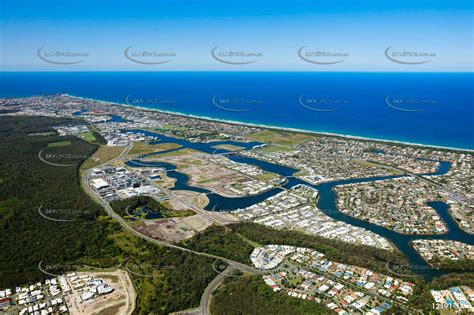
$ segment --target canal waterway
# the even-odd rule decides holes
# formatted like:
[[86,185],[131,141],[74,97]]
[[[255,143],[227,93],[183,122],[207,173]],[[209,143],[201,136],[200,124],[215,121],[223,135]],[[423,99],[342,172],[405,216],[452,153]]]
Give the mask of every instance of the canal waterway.
[[[286,178],[286,181],[281,188],[275,188],[257,195],[241,197],[225,197],[204,188],[189,185],[189,176],[178,171],[174,165],[162,162],[144,161],[137,159],[126,161],[127,165],[133,167],[162,167],[166,169],[169,177],[176,179],[175,185],[171,190],[188,190],[206,194],[210,201],[205,209],[209,211],[230,211],[247,207],[260,202],[286,189],[299,184],[303,184],[319,190],[319,196],[317,207],[328,216],[336,220],[371,231],[387,239],[405,255],[409,262],[408,268],[418,275],[423,277],[427,280],[449,273],[448,270],[431,268],[412,246],[411,241],[418,239],[440,239],[453,240],[474,245],[474,237],[461,229],[450,214],[448,205],[441,201],[434,201],[426,203],[438,213],[448,228],[448,232],[440,235],[414,235],[402,234],[383,227],[345,214],[337,209],[337,196],[334,190],[336,186],[348,184],[369,182],[403,177],[408,175],[394,175],[340,180],[316,184],[312,184],[292,176],[298,171],[292,168],[244,156],[239,153],[215,148],[216,145],[236,145],[247,150],[262,144],[258,142],[250,142],[246,143],[231,141],[224,141],[205,143],[190,142],[184,139],[167,136],[143,130],[127,130],[131,132],[137,132],[158,138],[153,143],[178,143],[180,148],[165,150],[169,152],[186,148],[213,154],[224,154],[233,161],[257,166],[266,171],[278,174]],[[418,175],[428,176],[443,175],[449,171],[451,163],[439,160],[440,164],[436,172]]]

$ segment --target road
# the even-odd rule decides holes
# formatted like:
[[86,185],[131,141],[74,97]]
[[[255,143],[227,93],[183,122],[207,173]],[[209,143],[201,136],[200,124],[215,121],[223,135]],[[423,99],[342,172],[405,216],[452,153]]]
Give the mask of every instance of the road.
[[[171,243],[155,239],[133,229],[121,216],[114,212],[111,206],[92,190],[89,184],[89,170],[85,170],[81,177],[81,184],[85,192],[99,204],[103,207],[107,214],[120,224],[122,228],[147,241],[157,245],[175,249],[197,255],[204,256],[209,258],[218,259],[225,262],[229,265],[225,270],[217,275],[209,284],[206,288],[201,298],[200,306],[188,312],[179,312],[182,314],[209,314],[209,307],[212,293],[225,279],[233,270],[239,270],[246,273],[262,275],[266,273],[265,272],[239,262],[228,259],[220,256],[207,253],[194,251]],[[215,217],[210,213],[176,197],[171,191],[162,189],[162,191],[171,199],[178,200],[184,205],[197,212],[204,215],[212,221],[219,224],[223,221]],[[125,158],[133,145],[128,145],[119,156],[97,167],[116,162]]]
[[[228,264],[239,270],[253,274],[262,274],[262,271],[239,262],[235,261],[219,256],[207,253],[194,251],[171,243],[155,239],[139,232],[132,228],[121,216],[114,212],[111,206],[93,191],[88,183],[89,179],[89,173],[87,169],[81,177],[81,184],[85,192],[99,204],[103,207],[106,212],[121,225],[124,229],[145,240],[158,245],[194,254],[224,261]],[[104,164],[109,164],[124,158],[132,146],[127,146],[119,156]],[[203,209],[199,212],[205,211]],[[197,207],[194,206],[193,210]]]
[[[177,201],[186,207],[204,216],[213,222],[219,225],[230,223],[234,223],[237,221],[231,220],[227,220],[222,217],[217,216],[211,212],[202,209],[188,202],[182,198],[177,197],[172,191],[161,187],[157,187],[161,190],[160,191],[167,195],[168,199]],[[110,164],[117,161],[124,159],[127,155],[133,145],[129,145],[119,156],[110,161],[104,164]],[[175,169],[171,170],[167,170],[166,173],[173,171],[175,171]],[[220,153],[223,154],[230,154],[228,153]],[[203,156],[208,154],[204,153]]]
[[223,257],[207,253],[194,251],[171,243],[155,239],[141,233],[132,228],[123,218],[113,211],[109,204],[96,195],[90,188],[87,182],[87,175],[82,178],[84,188],[89,195],[102,206],[107,213],[109,215],[114,219],[126,230],[145,240],[161,246],[163,246],[207,257],[221,260],[236,267],[237,269],[254,274],[261,274],[261,271],[252,267]]
[[230,264],[223,272],[218,274],[208,285],[205,290],[201,298],[200,304],[197,308],[176,312],[172,315],[210,315],[210,304],[213,291],[221,285],[226,278],[230,276],[231,272],[236,269]]
[[206,288],[201,298],[200,306],[201,312],[201,314],[206,315],[210,314],[210,312],[209,308],[212,295],[213,291],[228,277],[230,273],[234,270],[232,266],[228,266],[225,270],[214,278],[209,284]]

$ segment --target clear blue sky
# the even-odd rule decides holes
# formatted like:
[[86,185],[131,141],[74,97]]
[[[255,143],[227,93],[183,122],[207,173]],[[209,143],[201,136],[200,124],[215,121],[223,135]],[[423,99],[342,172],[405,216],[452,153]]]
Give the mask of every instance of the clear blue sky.
[[[252,0],[227,1],[161,0],[150,1],[136,0],[123,1],[117,0],[74,1],[38,0],[0,0],[1,47],[0,51],[1,71],[45,70],[49,71],[92,70],[127,70],[154,71],[169,70],[304,71],[473,71],[473,0],[399,0],[395,1],[375,0],[340,1],[318,0],[283,1]],[[144,51],[176,54],[171,57],[134,57],[140,61],[170,61],[163,64],[148,65],[133,62],[125,57],[124,50],[132,45],[130,53]],[[211,50],[217,46],[216,53],[233,51],[257,53],[261,56],[238,58],[220,55],[225,61],[256,61],[250,64],[227,64],[211,57]],[[41,48],[40,54],[57,51],[86,54],[81,57],[46,57],[53,61],[82,61],[76,64],[55,64],[40,59],[37,52]],[[342,61],[336,64],[321,65],[307,62],[298,56],[298,50],[305,45],[301,53],[316,52],[343,53],[343,57],[317,57],[310,55],[309,59],[319,62]],[[392,45],[389,54],[406,51],[413,53],[430,53],[429,57],[419,57],[390,55],[403,63],[390,61],[383,52]],[[402,62],[427,62],[408,65]]]

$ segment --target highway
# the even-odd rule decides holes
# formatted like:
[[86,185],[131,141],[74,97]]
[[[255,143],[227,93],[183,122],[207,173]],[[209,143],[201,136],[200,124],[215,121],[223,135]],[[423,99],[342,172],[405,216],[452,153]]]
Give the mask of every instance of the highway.
[[223,272],[218,274],[208,285],[205,290],[201,298],[200,304],[197,308],[171,313],[174,315],[210,315],[210,305],[212,294],[224,281],[235,269],[232,265],[229,265]]
[[234,269],[234,267],[228,266],[223,272],[219,274],[209,283],[204,292],[201,298],[200,307],[201,314],[206,315],[210,314],[210,312],[209,308],[212,295],[213,291],[225,280]]
[[[92,190],[89,184],[89,174],[90,170],[85,170],[81,176],[81,184],[85,192],[94,200],[103,207],[107,214],[120,224],[122,228],[147,241],[157,245],[175,249],[189,253],[223,261],[227,263],[228,267],[224,271],[220,273],[216,271],[217,275],[207,286],[201,298],[200,306],[189,312],[178,312],[181,314],[209,314],[209,307],[212,293],[225,279],[233,269],[252,274],[266,274],[262,271],[239,262],[235,261],[219,256],[207,253],[194,251],[171,243],[155,239],[133,229],[121,216],[114,212],[111,206]],[[177,197],[170,191],[165,189],[160,189],[172,200],[177,200],[187,207],[205,216],[217,224],[221,224],[223,220],[220,218],[215,218],[213,214],[191,204]],[[113,159],[96,167],[100,167],[106,164],[112,164],[118,161],[125,159],[128,153],[131,149],[133,145],[131,144],[124,149],[120,155]]]
[[[89,172],[85,171],[81,178],[81,184],[86,193],[94,200],[103,207],[106,212],[126,230],[143,239],[157,245],[175,249],[194,254],[224,261],[236,269],[253,274],[263,274],[263,272],[257,269],[241,263],[219,256],[207,253],[194,251],[171,243],[155,239],[139,232],[134,229],[119,215],[113,211],[112,207],[93,191],[88,183],[89,179]],[[119,156],[112,160],[103,164],[110,164],[124,158],[132,147],[128,145]],[[207,211],[199,209],[199,213]],[[198,207],[193,206],[193,210]]]

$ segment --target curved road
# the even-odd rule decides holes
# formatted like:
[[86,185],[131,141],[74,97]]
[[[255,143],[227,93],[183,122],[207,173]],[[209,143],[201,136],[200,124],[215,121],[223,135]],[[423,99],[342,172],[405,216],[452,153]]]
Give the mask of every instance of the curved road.
[[[224,261],[228,264],[239,270],[254,274],[262,274],[262,271],[239,262],[228,259],[220,256],[207,253],[194,251],[168,242],[158,240],[141,233],[132,228],[121,216],[114,212],[110,205],[93,192],[88,183],[89,175],[88,171],[86,171],[81,178],[81,183],[83,188],[87,194],[103,207],[106,212],[114,219],[126,230],[145,240],[161,246],[163,246],[207,257]],[[113,163],[115,161],[124,157],[130,149],[132,147],[126,147],[120,156],[106,163],[107,164]]]

